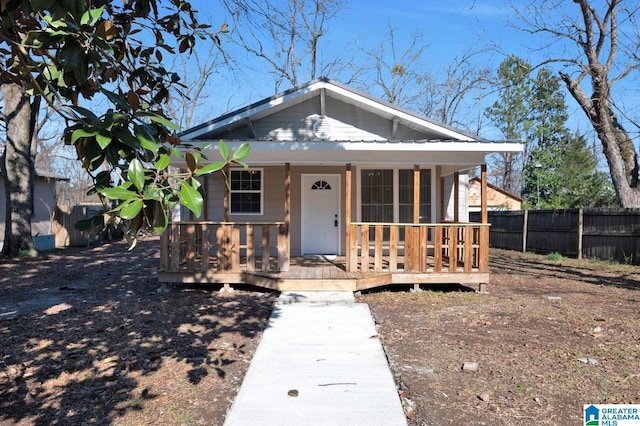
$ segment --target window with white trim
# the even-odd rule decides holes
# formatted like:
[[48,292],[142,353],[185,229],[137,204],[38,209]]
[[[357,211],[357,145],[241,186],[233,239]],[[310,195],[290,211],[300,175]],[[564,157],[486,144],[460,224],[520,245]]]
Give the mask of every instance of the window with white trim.
[[263,214],[262,208],[263,208],[263,169],[241,169],[235,170],[231,169],[229,178],[230,182],[230,214],[248,214],[259,215]]

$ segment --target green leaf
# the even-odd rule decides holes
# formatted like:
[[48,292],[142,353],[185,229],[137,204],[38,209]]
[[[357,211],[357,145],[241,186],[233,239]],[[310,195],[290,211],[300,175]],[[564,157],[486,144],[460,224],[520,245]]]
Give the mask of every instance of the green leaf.
[[87,109],[79,106],[69,106],[69,108],[78,114],[78,118],[83,119],[88,119],[90,122],[95,123],[99,122],[99,119],[94,113]]
[[202,159],[202,155],[200,152],[196,151],[195,150],[192,154],[195,160],[196,164],[196,168],[199,167],[200,164]]
[[115,127],[112,129],[112,133],[117,139],[117,140],[123,144],[135,149],[139,149],[141,147],[138,139],[133,136],[130,132],[128,128],[119,127]]
[[235,163],[242,166],[244,169],[248,169],[249,167],[250,166],[246,163],[241,161],[237,161],[236,159]]
[[179,159],[182,159],[183,157],[182,153],[179,149],[175,148],[171,148],[170,153],[171,151],[171,155]]
[[203,196],[205,195],[202,186],[201,182],[194,178],[191,178],[190,183],[191,181],[191,186],[200,192]]
[[78,139],[87,137],[91,137],[95,136],[98,132],[95,130],[88,130],[83,128],[79,128],[79,129],[74,130],[71,137],[71,144],[75,144],[75,143]]
[[157,114],[149,113],[138,114],[144,116],[148,118],[152,121],[160,124],[172,130],[179,131],[180,127],[172,122],[168,119],[164,117]]
[[218,144],[220,154],[225,161],[229,161],[230,151],[228,145],[221,140],[220,140]]
[[180,202],[191,211],[193,212],[196,217],[200,217],[202,211],[203,203],[203,198],[199,191],[189,184],[184,181],[181,186],[179,193]]
[[106,149],[106,147],[110,144],[112,140],[111,136],[100,133],[97,133],[95,137],[97,142],[101,149]]
[[169,156],[165,154],[161,154],[155,164],[156,170],[160,171],[165,169],[170,163],[170,158]]
[[[60,79],[64,84],[64,79],[59,78],[64,75],[63,74],[55,65],[48,65],[47,67],[43,69],[43,74],[45,78],[51,81],[59,80],[58,81],[58,83],[60,83]],[[66,87],[66,84],[65,86],[62,87]]]
[[128,124],[129,120],[131,116],[128,114],[123,113],[114,111],[110,109],[104,116],[104,127],[110,130],[115,126],[118,125]]
[[128,169],[128,176],[130,180],[135,186],[139,190],[137,191],[142,191],[144,187],[145,177],[145,170],[143,167],[141,162],[137,159],[133,159],[130,163]]
[[144,193],[144,198],[150,200],[162,201],[163,197],[163,194],[154,186],[149,186],[145,188]]
[[225,167],[227,163],[225,162],[214,162],[216,163],[212,163],[208,164],[201,168],[197,170],[194,174],[196,177],[212,173],[220,170]]
[[140,143],[141,147],[150,151],[155,155],[157,154],[159,148],[157,144],[154,140],[153,137],[145,126],[134,124],[134,133],[136,137]]
[[116,105],[121,109],[125,111],[129,111],[131,108],[129,104],[126,99],[122,96],[113,92],[107,90],[103,88],[101,91],[108,98]]
[[250,152],[250,145],[246,143],[243,143],[236,149],[233,155],[233,160],[236,161],[241,161],[245,159],[246,159]]
[[133,219],[139,214],[143,207],[144,203],[142,199],[136,198],[138,199],[125,201],[121,206],[120,213],[120,217],[124,219]]
[[85,12],[81,18],[80,25],[87,25],[94,26],[97,22],[102,14],[104,10],[104,6],[97,9],[90,9]]
[[123,200],[132,200],[139,197],[137,193],[129,190],[123,185],[117,187],[105,188],[99,191],[101,194],[110,199]]
[[155,232],[160,233],[167,227],[168,223],[168,219],[164,208],[161,202],[157,201],[153,201],[153,220],[152,225]]

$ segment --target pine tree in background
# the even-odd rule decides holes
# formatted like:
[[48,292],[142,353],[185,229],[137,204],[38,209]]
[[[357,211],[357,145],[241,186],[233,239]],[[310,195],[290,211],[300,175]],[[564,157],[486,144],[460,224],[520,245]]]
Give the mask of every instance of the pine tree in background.
[[597,159],[582,135],[570,136],[563,141],[545,146],[537,146],[531,151],[529,160],[525,168],[525,185],[523,191],[523,196],[530,208],[552,209],[592,207],[612,207],[617,206],[616,195],[607,173],[597,169],[598,164]]

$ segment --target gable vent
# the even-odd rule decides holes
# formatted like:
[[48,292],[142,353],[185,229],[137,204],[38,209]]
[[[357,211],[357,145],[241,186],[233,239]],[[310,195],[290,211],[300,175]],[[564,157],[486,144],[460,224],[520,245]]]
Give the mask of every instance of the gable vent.
[[325,140],[330,138],[332,130],[331,124],[327,117],[319,117],[313,124],[312,129],[313,133],[317,138]]

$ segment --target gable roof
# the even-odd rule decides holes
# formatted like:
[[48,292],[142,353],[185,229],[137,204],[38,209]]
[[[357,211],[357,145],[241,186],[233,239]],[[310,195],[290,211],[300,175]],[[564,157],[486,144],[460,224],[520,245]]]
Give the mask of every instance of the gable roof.
[[449,126],[325,78],[320,78],[213,119],[183,132],[179,137],[192,146],[202,145],[205,150],[217,151],[216,142],[223,139],[232,150],[248,141],[251,146],[250,163],[254,165],[283,164],[377,164],[390,165],[395,164],[442,165],[441,173],[445,174],[467,169],[485,163],[485,155],[498,152],[522,152],[523,143],[515,141],[492,141]]
[[[183,140],[192,140],[215,139],[219,135],[259,120],[316,97],[320,98],[320,108],[324,111],[324,97],[327,96],[371,113],[383,119],[393,120],[418,132],[437,135],[428,139],[443,141],[451,140],[460,141],[489,141],[467,132],[433,120],[409,110],[390,103],[353,88],[325,78],[319,78],[300,86],[269,97],[196,126],[183,132],[180,136]],[[325,115],[322,110],[320,116]]]
[[[504,195],[507,197],[512,199],[516,201],[522,202],[523,198],[513,193],[502,188],[487,182],[487,187]],[[481,184],[481,182],[480,178],[476,177],[469,179],[469,183],[476,183]]]

